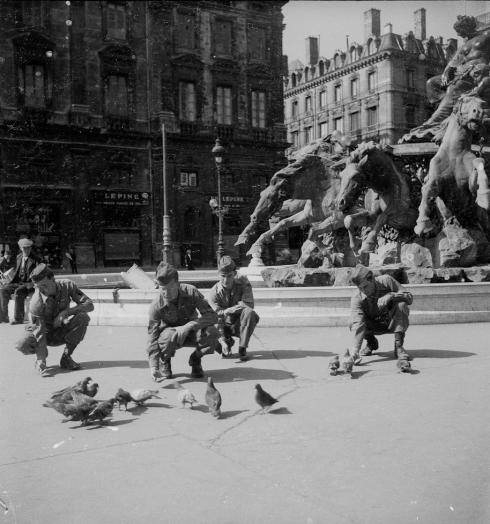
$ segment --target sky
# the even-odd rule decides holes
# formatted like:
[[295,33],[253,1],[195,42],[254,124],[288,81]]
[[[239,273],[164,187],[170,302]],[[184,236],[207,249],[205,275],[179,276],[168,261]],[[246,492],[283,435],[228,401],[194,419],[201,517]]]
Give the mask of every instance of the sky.
[[427,36],[441,36],[445,39],[458,37],[452,27],[458,14],[463,14],[475,16],[490,11],[490,1],[462,0],[452,0],[400,1],[396,0],[380,1],[290,0],[282,9],[285,26],[283,41],[283,54],[287,55],[289,61],[298,59],[305,63],[305,39],[309,36],[320,36],[320,55],[331,59],[336,49],[346,49],[346,35],[349,35],[349,42],[363,43],[364,33],[364,23],[363,12],[375,7],[381,11],[381,34],[386,23],[392,23],[393,32],[402,35],[414,29],[414,11],[422,7],[426,8],[426,20]]

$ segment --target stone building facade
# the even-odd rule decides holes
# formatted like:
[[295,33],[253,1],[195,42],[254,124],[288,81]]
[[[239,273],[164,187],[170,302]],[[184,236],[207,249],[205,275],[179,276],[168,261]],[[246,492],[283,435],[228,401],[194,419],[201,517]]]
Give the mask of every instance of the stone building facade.
[[431,77],[442,72],[447,62],[457,49],[457,39],[450,39],[444,43],[441,38],[426,37],[426,11],[422,8],[414,12],[414,30],[403,36],[393,32],[392,24],[387,24],[381,31],[381,12],[377,9],[370,9],[364,13],[364,36],[362,44],[347,42],[347,49],[338,49],[330,59],[319,56],[318,39],[310,37],[306,39],[306,64],[296,61],[292,63],[285,84],[285,120],[288,132],[288,138],[292,145],[290,152],[313,140],[338,130],[349,136],[355,141],[374,140],[383,144],[394,144],[401,136],[418,123],[423,122],[433,111],[426,100],[426,81]]
[[191,246],[198,262],[211,265],[215,253],[217,225],[208,200],[217,193],[216,171],[211,150],[218,135],[228,152],[222,172],[223,204],[229,208],[224,220],[225,240],[230,247],[242,223],[246,222],[259,192],[284,161],[285,138],[282,101],[282,2],[152,1],[3,1],[0,8],[0,244],[14,246],[19,236],[26,235],[33,239],[38,250],[57,264],[70,244],[74,246],[80,267],[126,265],[133,261],[146,265],[161,259],[163,201],[162,123],[166,131],[166,185],[175,263],[180,264],[180,251]]

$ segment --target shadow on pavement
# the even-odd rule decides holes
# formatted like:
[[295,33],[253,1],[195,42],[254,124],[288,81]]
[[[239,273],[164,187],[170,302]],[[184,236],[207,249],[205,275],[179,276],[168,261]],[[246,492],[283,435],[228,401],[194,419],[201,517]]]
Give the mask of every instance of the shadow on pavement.
[[328,351],[315,351],[303,350],[297,349],[299,350],[284,350],[262,351],[253,351],[248,353],[254,360],[289,359],[293,359],[309,357],[331,357],[336,354]]
[[[452,350],[425,349],[413,350],[408,348],[407,350],[409,354],[413,359],[426,358],[465,358],[475,356],[475,353],[462,351]],[[393,351],[385,352],[377,352],[372,356],[382,357],[375,360],[368,360],[369,357],[364,357],[363,364],[368,363],[381,362],[391,360],[395,362],[393,355]]]
[[245,412],[250,411],[248,410],[232,410],[223,412],[222,413],[220,418],[223,419],[227,419]]
[[80,362],[82,369],[95,369],[104,368],[119,367],[142,368],[148,368],[148,362],[145,360],[120,360],[108,361],[100,360],[98,361],[90,361]]
[[[107,427],[110,427],[124,425],[131,423],[136,420],[138,419],[134,418],[131,418],[133,419],[120,420],[114,421],[112,420],[104,424],[94,424],[85,426],[87,430],[92,430],[99,429]],[[79,427],[84,427],[82,426],[76,426]]]
[[292,412],[286,407],[281,407],[279,408],[273,409],[268,411],[269,414],[279,415],[280,414],[292,414]]
[[[283,370],[273,369],[265,369],[242,366],[231,367],[226,369],[221,369],[205,370],[205,374],[212,377],[217,384],[221,382],[245,381],[248,380],[258,382],[256,381],[269,380],[285,380],[295,378],[295,374]],[[194,381],[194,379],[189,379],[187,380],[181,381],[182,383]]]
[[140,415],[148,410],[148,408],[169,408],[174,407],[168,404],[162,403],[158,403],[154,402],[156,403],[147,403],[143,405],[137,405],[130,407],[129,407],[127,411],[135,415]]
[[354,379],[358,379],[362,377],[364,375],[370,372],[372,370],[365,370],[361,371],[353,371],[351,375],[351,378]]

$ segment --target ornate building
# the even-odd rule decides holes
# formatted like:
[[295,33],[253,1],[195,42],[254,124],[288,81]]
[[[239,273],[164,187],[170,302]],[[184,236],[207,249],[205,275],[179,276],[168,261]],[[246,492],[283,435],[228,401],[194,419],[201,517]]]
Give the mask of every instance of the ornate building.
[[330,59],[319,56],[318,39],[310,37],[306,39],[307,59],[306,66],[297,61],[291,65],[285,84],[285,120],[288,132],[288,138],[294,150],[337,129],[356,141],[371,140],[393,145],[401,136],[418,123],[422,122],[433,112],[426,99],[426,79],[442,72],[446,64],[457,48],[457,39],[450,39],[444,44],[441,38],[426,37],[426,11],[422,8],[414,12],[414,30],[403,36],[393,33],[391,24],[387,24],[381,32],[381,12],[377,9],[370,9],[364,13],[364,39],[362,44],[348,42],[345,50],[338,49]]
[[217,188],[216,172],[211,150],[218,135],[228,152],[222,172],[223,202],[228,208],[224,220],[224,236],[229,247],[253,208],[258,194],[273,173],[284,164],[285,138],[282,101],[282,2],[208,1],[3,1],[0,9],[0,243],[14,245],[20,235],[31,236],[40,252],[59,255],[73,244],[80,266],[108,266],[135,262],[148,264],[161,258],[162,220],[162,123],[166,130],[166,155],[167,195],[175,262],[180,264],[180,250],[190,246],[202,263],[211,265],[216,247],[216,219],[208,203]]

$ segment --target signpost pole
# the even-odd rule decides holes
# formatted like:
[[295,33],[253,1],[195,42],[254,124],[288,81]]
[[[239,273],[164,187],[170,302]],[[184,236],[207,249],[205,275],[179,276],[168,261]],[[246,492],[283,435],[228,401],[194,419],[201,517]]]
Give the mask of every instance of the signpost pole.
[[162,234],[163,248],[162,258],[164,262],[171,263],[171,242],[170,219],[168,213],[168,200],[167,187],[166,164],[166,142],[165,125],[163,122],[161,127],[162,137],[162,175],[163,197],[163,230]]

